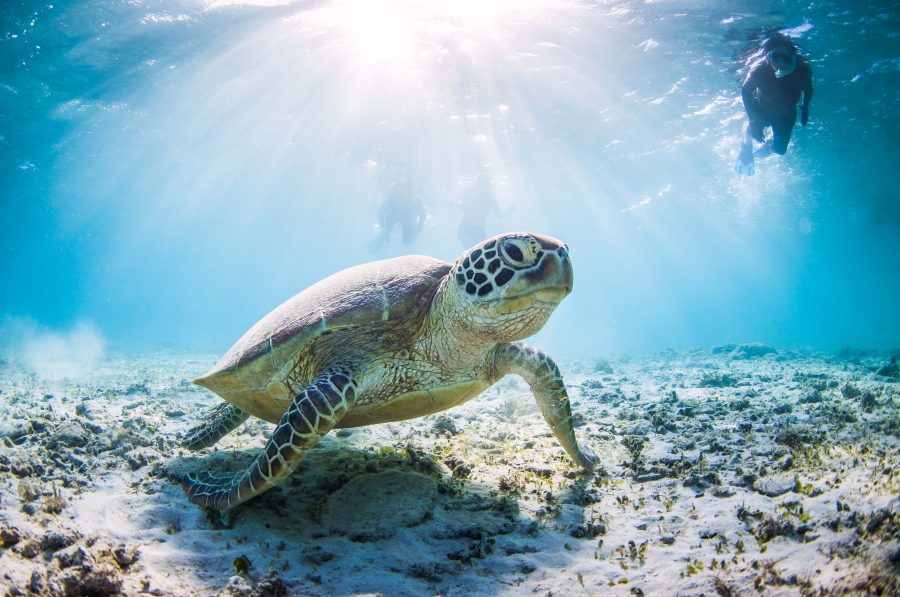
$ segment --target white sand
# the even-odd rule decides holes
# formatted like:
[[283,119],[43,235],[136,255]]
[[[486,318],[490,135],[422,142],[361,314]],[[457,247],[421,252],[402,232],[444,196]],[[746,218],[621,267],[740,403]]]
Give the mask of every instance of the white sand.
[[[111,361],[78,381],[45,382],[16,363],[0,365],[0,582],[4,594],[136,594],[195,595],[504,594],[801,595],[823,590],[850,594],[899,590],[900,378],[876,375],[887,354],[812,355],[782,352],[742,360],[739,353],[702,351],[562,364],[576,412],[582,419],[577,435],[601,456],[601,470],[580,477],[549,432],[523,382],[508,377],[478,399],[439,416],[330,434],[284,485],[239,508],[224,521],[208,520],[166,474],[208,467],[237,470],[252,459],[272,426],[253,419],[211,449],[193,455],[179,447],[178,439],[217,398],[185,382],[215,361],[215,355],[164,355]],[[249,568],[238,575],[235,560],[249,560]]]

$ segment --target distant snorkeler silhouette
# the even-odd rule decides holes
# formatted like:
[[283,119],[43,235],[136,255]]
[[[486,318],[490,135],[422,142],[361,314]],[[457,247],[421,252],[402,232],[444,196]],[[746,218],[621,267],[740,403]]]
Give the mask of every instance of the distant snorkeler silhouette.
[[500,215],[506,215],[500,207],[492,191],[490,177],[483,173],[478,173],[471,187],[464,192],[456,202],[463,212],[457,231],[458,240],[465,247],[472,246],[485,236],[485,230],[488,216],[490,212]]
[[418,237],[428,216],[426,207],[421,198],[415,191],[412,182],[408,177],[404,177],[383,200],[378,212],[379,228],[379,233],[369,244],[370,251],[375,252],[389,239],[395,226],[400,225],[404,244],[410,244]]
[[[742,97],[748,120],[744,127],[742,143],[735,169],[740,174],[753,175],[755,171],[754,156],[763,157],[773,153],[784,155],[787,150],[794,124],[797,118],[797,105],[801,98],[800,124],[806,126],[809,116],[809,107],[813,90],[811,68],[799,53],[795,44],[782,34],[777,33],[762,42],[760,49],[748,58],[748,72],[742,86]],[[772,139],[766,140],[764,130],[767,126],[772,128]],[[763,144],[754,155],[753,140]]]

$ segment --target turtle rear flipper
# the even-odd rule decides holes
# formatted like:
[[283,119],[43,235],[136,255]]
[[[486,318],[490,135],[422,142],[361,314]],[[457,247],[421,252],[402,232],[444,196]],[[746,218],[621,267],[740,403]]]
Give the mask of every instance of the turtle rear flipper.
[[350,409],[354,403],[356,395],[356,384],[344,368],[333,368],[320,376],[296,397],[281,418],[263,450],[244,472],[220,475],[204,472],[188,474],[180,483],[191,501],[203,507],[223,511],[228,510],[274,486],[293,472],[306,450],[314,446]]
[[190,430],[180,444],[186,448],[193,451],[212,446],[222,438],[243,423],[249,415],[234,405],[224,402],[208,410],[203,416],[203,422]]

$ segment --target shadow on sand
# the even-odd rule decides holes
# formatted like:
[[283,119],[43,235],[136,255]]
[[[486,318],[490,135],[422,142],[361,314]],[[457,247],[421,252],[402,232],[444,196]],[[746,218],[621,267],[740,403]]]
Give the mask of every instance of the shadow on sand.
[[[514,491],[503,492],[483,482],[451,476],[441,464],[411,447],[354,448],[327,439],[307,454],[299,468],[285,483],[223,515],[191,506],[174,482],[154,497],[157,511],[149,513],[149,519],[168,526],[172,547],[188,558],[182,563],[217,575],[220,590],[246,559],[249,563],[248,582],[263,578],[269,583],[275,574],[294,593],[346,594],[360,592],[378,592],[390,595],[436,593],[451,594],[507,592],[528,579],[544,574],[548,567],[564,567],[571,538],[560,525],[560,510],[566,510],[574,526],[580,522],[582,509],[578,504],[579,482],[559,494],[555,509],[548,501],[547,518],[554,517],[554,528],[543,523],[543,509],[535,514],[521,512]],[[172,478],[197,470],[240,470],[251,462],[258,451],[249,449],[196,457],[177,457],[167,462],[165,473]],[[173,499],[192,507],[178,509],[180,516],[173,521]]]

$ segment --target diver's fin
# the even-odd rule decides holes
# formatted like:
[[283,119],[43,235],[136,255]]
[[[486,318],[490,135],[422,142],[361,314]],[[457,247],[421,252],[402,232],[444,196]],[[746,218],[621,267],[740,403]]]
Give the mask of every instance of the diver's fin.
[[758,149],[752,154],[758,158],[763,158],[768,156],[773,153],[772,145],[772,141],[773,140],[769,139]]
[[740,174],[747,175],[753,175],[755,172],[753,150],[746,145],[742,145],[735,167],[735,171]]

